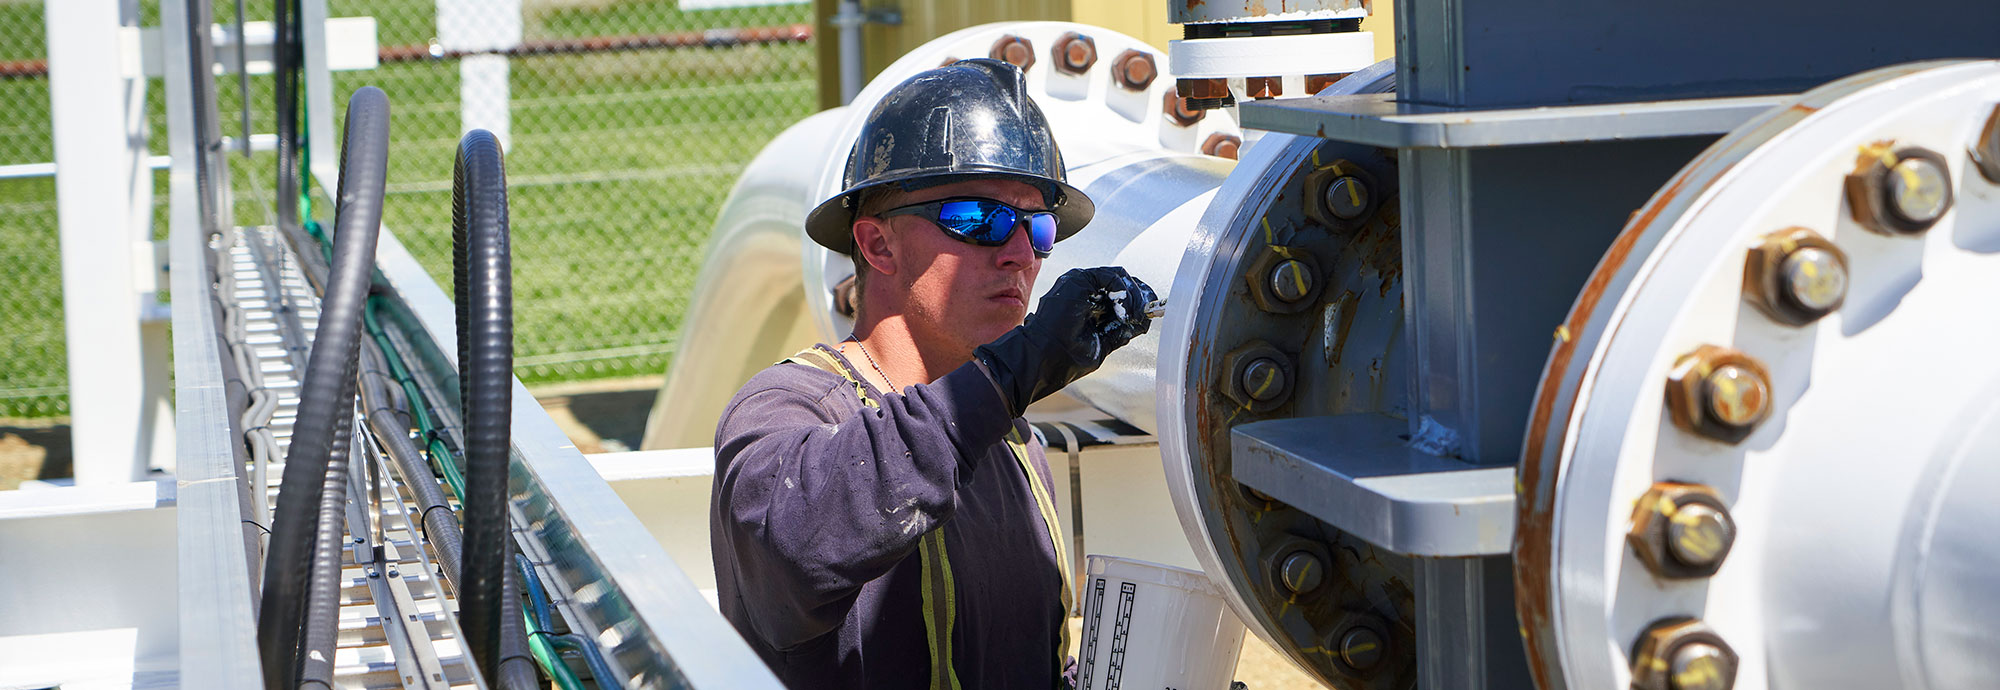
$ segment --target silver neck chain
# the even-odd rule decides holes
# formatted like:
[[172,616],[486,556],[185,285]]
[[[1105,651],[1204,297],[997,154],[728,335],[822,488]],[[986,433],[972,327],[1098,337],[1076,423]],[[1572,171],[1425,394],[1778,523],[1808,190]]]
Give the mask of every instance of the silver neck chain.
[[857,337],[854,341],[859,349],[866,359],[888,385],[892,392],[900,394],[900,390],[879,364],[873,358],[865,346]]

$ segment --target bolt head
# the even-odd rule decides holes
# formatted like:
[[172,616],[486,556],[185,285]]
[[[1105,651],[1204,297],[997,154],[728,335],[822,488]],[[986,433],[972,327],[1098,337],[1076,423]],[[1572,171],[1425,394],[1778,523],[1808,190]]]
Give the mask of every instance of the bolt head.
[[1153,57],[1150,53],[1134,50],[1126,50],[1118,56],[1114,63],[1114,74],[1119,85],[1127,90],[1142,91],[1148,88],[1157,75],[1156,65]]
[[1673,690],[1728,690],[1734,678],[1724,677],[1724,670],[1727,660],[1722,649],[1702,641],[1681,646],[1674,654],[1670,668],[1670,684]]
[[1735,536],[1735,528],[1732,520],[1725,511],[1703,503],[1692,503],[1677,509],[1667,523],[1667,551],[1678,562],[1696,568],[1717,567],[1727,554]]
[[1746,256],[1743,297],[1776,321],[1795,326],[1807,325],[1839,309],[1843,305],[1849,274],[1845,254],[1829,240],[1806,228],[1793,227],[1766,234]]
[[1824,313],[1832,311],[1843,302],[1848,277],[1845,261],[1832,252],[1824,249],[1809,247],[1800,249],[1785,258],[1781,267],[1781,277],[1791,299],[1806,308]]
[[1768,384],[1754,372],[1739,364],[1726,364],[1717,367],[1706,377],[1703,388],[1706,411],[1715,420],[1725,425],[1736,427],[1748,427],[1769,414],[1770,398]]
[[996,40],[989,51],[990,58],[1007,62],[1024,71],[1028,70],[1035,63],[1035,58],[1032,43],[1024,37],[1009,34]]
[[1270,287],[1273,295],[1283,302],[1296,303],[1310,295],[1314,279],[1311,269],[1299,260],[1288,259],[1278,263],[1270,272]]
[[1244,370],[1242,385],[1248,396],[1259,402],[1267,402],[1277,399],[1286,388],[1283,367],[1273,359],[1261,358],[1251,362]]
[[1909,147],[1888,151],[1889,141],[1863,148],[1857,172],[1847,177],[1846,189],[1849,208],[1854,219],[1868,229],[1888,235],[1916,235],[1928,230],[1948,211],[1953,202],[1950,177],[1945,159],[1935,152],[1919,147]]
[[1232,350],[1224,356],[1217,384],[1223,394],[1237,406],[1252,412],[1265,412],[1280,406],[1291,392],[1291,362],[1289,356],[1264,341],[1252,341]]
[[1732,687],[1740,658],[1713,629],[1697,619],[1680,618],[1658,621],[1642,633],[1633,656],[1631,687],[1637,690],[1728,690]]
[[1162,109],[1166,117],[1176,125],[1182,127],[1190,127],[1199,122],[1205,117],[1206,110],[1190,108],[1185,98],[1177,91],[1167,91],[1164,95]]
[[1940,163],[1929,159],[1912,157],[1899,161],[1884,178],[1892,204],[1891,209],[1904,218],[1918,224],[1934,223],[1949,206],[1949,176]]
[[1281,581],[1287,589],[1296,594],[1303,594],[1316,590],[1324,581],[1326,566],[1317,556],[1305,551],[1294,551],[1284,558],[1280,570]]
[[1365,672],[1371,670],[1379,664],[1384,656],[1385,642],[1377,631],[1366,627],[1357,627],[1349,630],[1341,636],[1338,648],[1340,659],[1343,663],[1354,670]]
[[1712,345],[1704,345],[1678,359],[1670,372],[1666,393],[1668,410],[1675,424],[1684,430],[1715,440],[1732,444],[1740,442],[1771,414],[1774,405],[1768,372],[1761,363],[1738,350]]
[[1366,183],[1353,176],[1341,176],[1329,183],[1323,196],[1328,212],[1337,218],[1349,221],[1357,220],[1367,211],[1369,203],[1369,193]]
[[1206,155],[1221,157],[1234,160],[1238,158],[1241,141],[1240,137],[1224,133],[1216,133],[1210,135],[1201,147],[1201,152]]
[[1084,74],[1097,62],[1097,55],[1092,37],[1072,31],[1064,34],[1056,41],[1052,49],[1056,70],[1069,74]]
[[1636,558],[1654,575],[1668,579],[1688,579],[1708,577],[1718,572],[1733,545],[1736,529],[1719,494],[1709,486],[1668,482],[1661,482],[1653,485],[1635,504],[1631,528],[1625,537]]

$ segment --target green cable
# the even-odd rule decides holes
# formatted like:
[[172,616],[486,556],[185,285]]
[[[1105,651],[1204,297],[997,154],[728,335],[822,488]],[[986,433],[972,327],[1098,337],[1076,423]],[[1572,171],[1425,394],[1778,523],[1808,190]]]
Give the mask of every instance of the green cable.
[[532,654],[544,671],[564,690],[582,690],[582,682],[556,652],[536,620],[529,603],[522,601],[522,615],[526,621],[527,633]]

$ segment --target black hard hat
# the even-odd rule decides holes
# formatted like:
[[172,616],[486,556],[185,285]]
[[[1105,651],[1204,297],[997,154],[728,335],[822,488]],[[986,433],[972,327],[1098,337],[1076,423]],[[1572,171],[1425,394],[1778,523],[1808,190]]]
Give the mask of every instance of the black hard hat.
[[870,113],[850,153],[843,180],[845,190],[815,207],[806,219],[807,234],[820,245],[848,255],[853,247],[852,225],[862,191],[893,184],[906,191],[967,180],[992,178],[1017,180],[1041,189],[1046,203],[1058,218],[1057,241],[1074,234],[1094,217],[1094,204],[1082,191],[1068,185],[1060,152],[1041,110],[1029,97],[1023,73],[1007,62],[977,57],[921,73],[892,88]]

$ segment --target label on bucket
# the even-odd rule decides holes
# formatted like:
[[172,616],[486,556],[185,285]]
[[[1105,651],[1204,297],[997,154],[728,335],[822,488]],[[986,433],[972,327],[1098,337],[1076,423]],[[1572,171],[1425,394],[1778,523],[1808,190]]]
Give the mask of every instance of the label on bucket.
[[1089,575],[1084,587],[1083,638],[1079,651],[1078,686],[1080,690],[1213,690],[1229,686],[1245,632],[1241,624],[1229,612],[1207,578],[1198,572],[1129,559],[1092,555],[1087,558]]
[[[1123,582],[1119,586],[1116,616],[1114,620],[1103,690],[1118,690],[1122,679],[1125,657],[1131,633],[1131,618],[1136,600],[1137,587],[1133,582]],[[1088,627],[1085,633],[1084,663],[1079,680],[1078,688],[1093,688],[1091,681],[1096,660],[1103,601],[1107,581],[1103,578],[1095,578],[1092,583],[1090,597],[1084,616]]]

